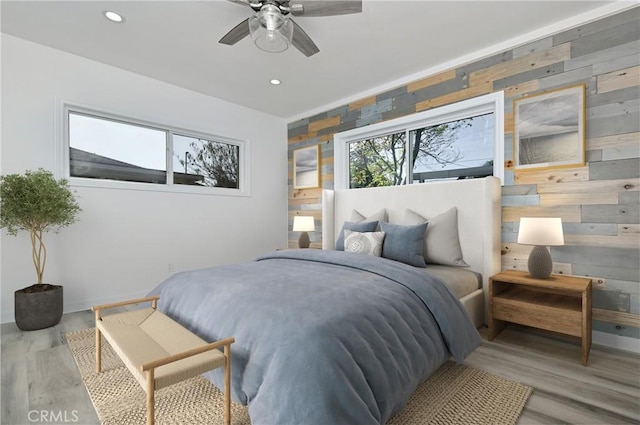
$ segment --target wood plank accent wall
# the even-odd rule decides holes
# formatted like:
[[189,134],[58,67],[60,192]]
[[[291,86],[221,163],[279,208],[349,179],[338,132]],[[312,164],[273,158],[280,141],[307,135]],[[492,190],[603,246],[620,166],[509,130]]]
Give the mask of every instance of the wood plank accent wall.
[[[566,246],[552,248],[554,272],[592,277],[594,284],[594,330],[640,339],[640,7],[623,12],[411,83],[289,124],[289,229],[295,215],[313,215],[316,220],[316,231],[311,233],[312,247],[321,247],[321,189],[292,190],[292,153],[295,148],[321,144],[321,180],[323,188],[333,188],[333,134],[395,118],[500,90],[505,91],[505,184],[503,188],[502,249],[502,269],[525,270],[530,247],[516,244],[519,219],[523,216],[555,216],[563,218]],[[512,163],[513,99],[581,83],[586,84],[587,102],[587,166],[578,168],[514,172]],[[289,230],[289,246],[297,247],[298,234]]]

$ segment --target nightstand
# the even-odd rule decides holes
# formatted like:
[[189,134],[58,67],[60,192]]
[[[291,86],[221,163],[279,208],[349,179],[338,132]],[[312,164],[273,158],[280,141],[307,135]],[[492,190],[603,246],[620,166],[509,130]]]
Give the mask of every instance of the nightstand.
[[582,365],[587,365],[591,345],[592,323],[591,279],[582,277],[553,275],[548,279],[538,279],[530,277],[527,272],[513,271],[505,271],[492,276],[489,280],[488,340],[493,340],[501,331],[507,322],[519,324],[579,338],[582,343]]

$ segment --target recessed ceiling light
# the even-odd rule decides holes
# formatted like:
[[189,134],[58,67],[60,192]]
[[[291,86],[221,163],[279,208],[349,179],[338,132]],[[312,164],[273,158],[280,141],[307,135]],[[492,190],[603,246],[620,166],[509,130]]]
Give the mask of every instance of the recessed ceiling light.
[[119,23],[123,23],[124,22],[124,18],[119,14],[115,12],[111,11],[105,11],[104,14],[106,18],[113,22]]
[[275,85],[280,85],[281,83],[281,81],[277,79],[271,79],[270,82],[270,84]]

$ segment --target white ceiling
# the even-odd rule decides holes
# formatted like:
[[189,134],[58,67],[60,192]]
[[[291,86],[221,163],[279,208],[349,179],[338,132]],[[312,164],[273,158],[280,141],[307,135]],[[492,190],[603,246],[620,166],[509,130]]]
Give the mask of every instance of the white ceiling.
[[[0,3],[2,32],[29,40],[291,120],[312,114],[379,88],[392,86],[461,58],[475,59],[474,52],[494,53],[506,43],[523,42],[529,33],[557,25],[561,21],[600,14],[617,6],[608,1],[388,1],[364,0],[362,14],[331,17],[299,17],[294,19],[318,45],[320,52],[309,59],[293,48],[278,54],[265,53],[257,49],[248,37],[232,47],[217,43],[225,33],[253,12],[247,7],[225,1],[4,1]],[[115,10],[126,18],[125,24],[113,24],[101,14],[107,10]],[[282,80],[281,86],[271,86],[268,81],[274,77]]]

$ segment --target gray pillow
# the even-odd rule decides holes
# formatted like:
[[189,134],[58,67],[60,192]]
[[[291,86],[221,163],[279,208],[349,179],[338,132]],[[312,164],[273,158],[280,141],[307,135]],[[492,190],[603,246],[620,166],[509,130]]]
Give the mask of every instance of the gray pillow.
[[378,221],[355,223],[346,221],[343,225],[342,229],[336,242],[336,250],[340,250],[344,251],[344,237],[345,239],[344,231],[349,230],[359,232],[373,232],[377,230],[378,225]]
[[362,233],[349,230],[344,230],[345,237],[344,244],[345,252],[350,252],[376,256],[380,258],[382,251],[382,247],[385,234],[384,232],[364,232]]
[[415,225],[397,225],[381,222],[381,228],[385,235],[382,251],[382,257],[402,262],[417,267],[426,267],[425,259],[423,253],[425,232],[429,223],[425,222]]
[[464,261],[459,241],[457,213],[457,208],[453,207],[443,213],[432,218],[427,219],[408,208],[405,212],[405,218],[404,222],[409,225],[419,223],[428,222],[429,224],[426,230],[424,242],[424,257],[427,264],[436,264],[465,267],[470,266]]

